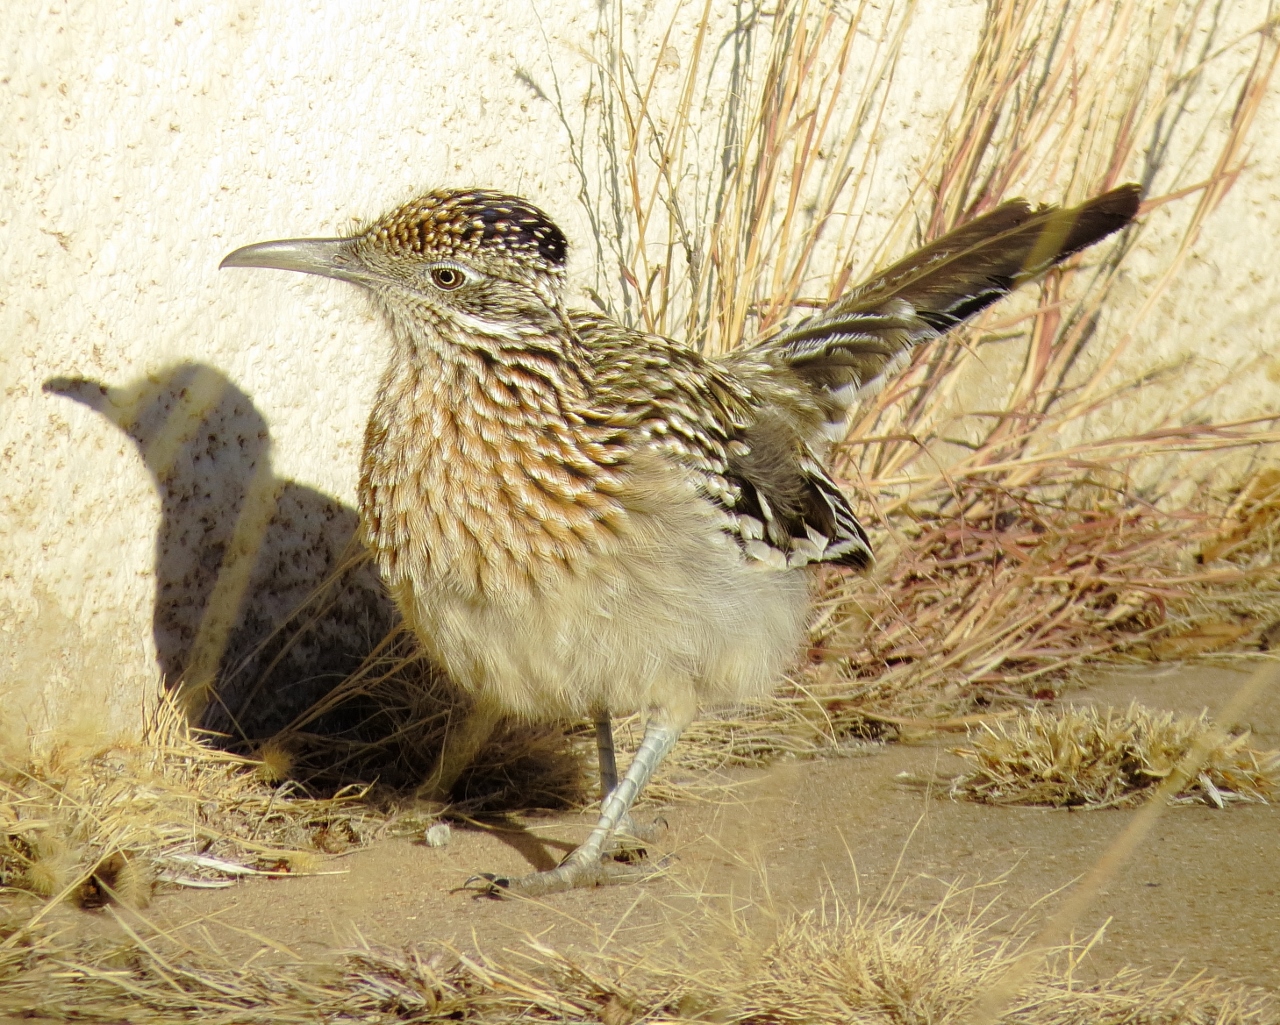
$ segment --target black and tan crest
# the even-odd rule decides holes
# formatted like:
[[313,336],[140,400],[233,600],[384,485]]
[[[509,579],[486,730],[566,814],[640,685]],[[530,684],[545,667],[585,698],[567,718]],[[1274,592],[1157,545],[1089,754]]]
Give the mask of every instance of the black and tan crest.
[[499,249],[519,258],[539,260],[546,269],[562,269],[567,253],[567,242],[563,233],[546,214],[525,200],[499,192],[484,190],[440,190],[417,198],[381,220],[371,231],[376,237],[402,249],[427,256],[462,250]]

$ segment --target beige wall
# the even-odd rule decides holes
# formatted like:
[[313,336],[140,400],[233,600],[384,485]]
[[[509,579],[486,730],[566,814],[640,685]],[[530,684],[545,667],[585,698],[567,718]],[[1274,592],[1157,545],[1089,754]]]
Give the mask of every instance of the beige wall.
[[[276,237],[339,234],[426,186],[479,184],[519,192],[544,207],[578,243],[572,269],[580,282],[592,279],[577,181],[557,112],[517,77],[522,71],[547,89],[553,65],[567,104],[581,103],[597,14],[594,0],[550,4],[367,3],[133,0],[65,5],[24,1],[7,7],[3,33],[0,355],[0,725],[10,742],[130,733],[159,680],[157,633],[194,643],[218,564],[234,565],[238,546],[269,533],[295,589],[341,548],[353,499],[361,431],[384,351],[379,327],[348,285],[285,274],[216,270],[221,255],[243,243]],[[1130,362],[1192,351],[1221,369],[1270,351],[1280,291],[1273,269],[1280,242],[1280,95],[1272,90],[1245,178],[1210,224],[1175,289],[1140,330]],[[907,42],[919,61],[900,71],[900,116],[880,137],[886,197],[895,193],[927,144],[972,46],[985,3],[929,0]],[[1276,364],[1267,356],[1239,383],[1232,408],[1269,408]],[[217,437],[165,433],[165,409],[176,401],[208,412]],[[187,604],[156,626],[157,537],[174,562],[166,582]],[[651,55],[666,25],[668,2],[633,15],[638,48]],[[359,581],[348,596],[350,617],[372,631],[381,612]],[[1197,116],[1211,123],[1244,59],[1237,54]],[[1136,262],[1131,285],[1135,309],[1160,266]],[[1240,4],[1234,17],[1245,27],[1265,4]],[[227,513],[226,491],[248,494]]]

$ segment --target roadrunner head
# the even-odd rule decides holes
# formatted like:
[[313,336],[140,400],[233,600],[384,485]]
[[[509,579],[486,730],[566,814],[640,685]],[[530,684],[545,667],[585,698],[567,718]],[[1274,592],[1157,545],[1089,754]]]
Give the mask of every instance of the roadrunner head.
[[220,267],[267,267],[322,275],[359,284],[369,290],[392,319],[426,324],[457,339],[518,341],[522,337],[552,333],[562,321],[561,291],[567,246],[564,234],[543,212],[520,198],[486,190],[439,190],[426,193],[382,217],[362,233],[350,238],[296,239],[260,243],[235,250],[222,261]]

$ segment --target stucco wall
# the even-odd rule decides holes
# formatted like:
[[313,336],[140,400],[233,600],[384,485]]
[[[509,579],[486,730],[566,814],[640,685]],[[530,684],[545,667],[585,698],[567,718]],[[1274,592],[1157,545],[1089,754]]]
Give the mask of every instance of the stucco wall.
[[[382,5],[323,0],[306,3],[148,0],[62,5],[26,1],[7,8],[3,28],[0,254],[0,728],[10,745],[135,732],[169,657],[212,629],[203,610],[222,566],[242,565],[230,584],[252,592],[264,568],[242,562],[255,540],[270,535],[285,594],[339,560],[349,531],[362,427],[385,351],[379,326],[350,286],[295,274],[217,271],[218,259],[235,246],[267,238],[339,234],[428,186],[477,184],[519,192],[545,208],[575,241],[586,242],[587,222],[577,201],[578,183],[555,108],[526,84],[556,78],[570,107],[584,92],[597,9],[593,0],[551,5],[425,3]],[[1280,97],[1272,90],[1245,177],[1208,226],[1176,289],[1146,325],[1133,361],[1197,350],[1224,368],[1268,351],[1280,286],[1271,270],[1280,237],[1280,130]],[[899,72],[903,117],[886,126],[880,142],[890,196],[926,146],[973,46],[984,2],[931,0],[923,5],[906,45],[919,59]],[[371,637],[383,622],[375,585],[362,578],[346,588],[344,621]],[[1232,399],[1241,410],[1270,406],[1268,357],[1256,362]],[[630,14],[639,47],[657,47],[672,5],[659,3]],[[198,437],[163,430],[173,403],[198,406],[217,429]],[[590,246],[578,244],[570,265],[578,282],[591,280]],[[1156,270],[1137,267],[1131,285],[1135,305]],[[1246,28],[1266,6],[1249,2],[1232,15]],[[1220,70],[1219,103],[1241,67]],[[157,567],[166,589],[157,611]]]

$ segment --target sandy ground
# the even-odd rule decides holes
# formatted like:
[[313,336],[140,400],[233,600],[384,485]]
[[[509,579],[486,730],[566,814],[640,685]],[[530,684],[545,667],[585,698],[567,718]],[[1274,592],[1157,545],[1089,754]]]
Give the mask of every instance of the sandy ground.
[[[731,895],[782,911],[812,907],[833,892],[849,903],[872,902],[900,889],[899,906],[922,910],[935,902],[948,884],[1003,881],[1000,906],[1010,924],[1020,912],[1041,920],[1062,897],[1055,893],[1089,869],[1134,814],[1126,811],[1076,812],[996,808],[955,803],[903,787],[895,778],[900,772],[950,771],[960,763],[945,750],[960,738],[952,736],[924,743],[896,745],[854,756],[737,773],[728,798],[718,803],[692,802],[660,809],[671,827],[654,852],[667,857],[668,873],[645,883],[559,895],[537,902],[481,899],[456,889],[476,870],[518,873],[551,865],[586,832],[586,815],[527,819],[524,831],[455,829],[449,845],[439,849],[408,841],[387,841],[323,866],[344,874],[243,883],[229,890],[172,892],[158,898],[148,916],[173,926],[200,920],[231,955],[248,955],[263,937],[303,956],[350,943],[356,934],[389,945],[443,940],[464,949],[519,950],[529,935],[566,949],[649,944],[724,902],[707,895]],[[1138,854],[1115,875],[1078,927],[1077,936],[1107,925],[1103,940],[1087,961],[1085,974],[1108,975],[1124,965],[1145,966],[1156,973],[1206,971],[1280,991],[1280,808],[1266,806],[1170,807]],[[1136,699],[1151,708],[1197,712],[1219,708],[1246,676],[1229,668],[1201,667],[1106,676],[1066,700],[1117,705]],[[1258,748],[1280,747],[1280,693],[1268,693],[1246,715]]]

